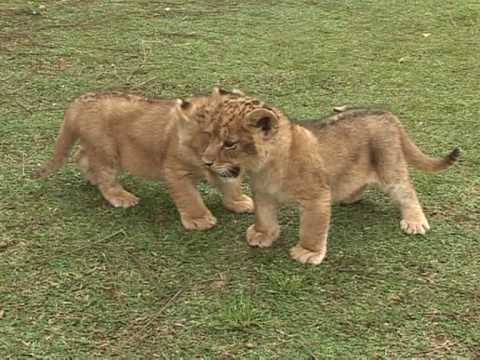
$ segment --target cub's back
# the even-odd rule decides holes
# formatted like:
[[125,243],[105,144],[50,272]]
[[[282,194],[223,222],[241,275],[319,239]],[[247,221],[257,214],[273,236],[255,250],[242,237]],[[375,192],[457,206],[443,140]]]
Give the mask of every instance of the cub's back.
[[350,110],[319,120],[312,120],[302,121],[297,123],[310,131],[317,137],[319,144],[319,152],[331,174],[338,176],[358,167],[367,169],[371,164],[371,157],[375,148],[383,148],[386,143],[392,149],[400,146],[400,124],[397,118],[389,112],[385,111],[357,110]]
[[398,127],[399,123],[395,116],[391,113],[387,111],[373,110],[349,110],[320,119],[306,120],[297,123],[313,132],[316,136],[320,137],[324,135],[333,135],[354,137],[357,136],[365,136],[369,134],[376,133]]
[[141,96],[114,92],[115,93],[87,93],[74,100],[67,110],[68,117],[77,122],[99,122],[106,123],[110,122],[114,123],[122,121],[134,122],[139,121],[150,115],[158,117],[164,117],[163,115],[170,115],[170,112],[174,109],[175,101],[171,100],[145,98]]

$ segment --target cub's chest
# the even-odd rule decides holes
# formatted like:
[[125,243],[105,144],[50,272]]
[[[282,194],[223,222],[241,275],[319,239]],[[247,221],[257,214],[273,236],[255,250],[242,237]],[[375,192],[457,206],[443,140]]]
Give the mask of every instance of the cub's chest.
[[[287,172],[283,172],[282,174],[266,174],[258,175],[252,178],[252,189],[254,193],[267,195],[281,203],[288,203],[295,202],[297,198],[296,190],[294,190],[295,186],[292,187],[287,177]],[[297,190],[299,188],[297,185]]]
[[253,192],[258,193],[267,194],[272,197],[276,198],[277,200],[284,201],[282,200],[285,196],[284,193],[284,189],[283,172],[275,171],[269,171],[250,175],[252,188]]

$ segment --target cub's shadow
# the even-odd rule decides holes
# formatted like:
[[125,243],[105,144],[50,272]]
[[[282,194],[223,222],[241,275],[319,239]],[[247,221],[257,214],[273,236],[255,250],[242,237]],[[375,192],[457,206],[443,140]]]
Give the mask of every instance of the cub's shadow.
[[[249,225],[253,224],[255,217],[251,214],[235,214],[225,208],[222,203],[222,195],[207,185],[199,185],[200,193],[206,205],[218,219],[217,227],[204,233],[186,232],[181,224],[178,212],[162,181],[149,181],[128,176],[121,176],[120,181],[125,188],[140,198],[139,204],[131,208],[114,208],[105,201],[96,186],[89,185],[77,172],[65,171],[46,181],[38,190],[43,202],[60,209],[65,217],[81,216],[91,218],[92,226],[107,221],[113,225],[117,224],[135,232],[140,227],[145,231],[158,235],[171,233],[191,240],[205,237],[221,246],[231,247],[232,240],[239,246],[245,246],[245,233]],[[393,203],[383,194],[374,190],[365,192],[363,199],[356,203],[348,205],[333,204],[328,238],[334,240],[337,245],[360,240],[368,241],[382,233],[398,231],[399,212]],[[293,245],[298,241],[300,220],[298,209],[294,206],[285,206],[280,209],[278,216],[282,231],[279,240],[273,244],[274,249]],[[226,237],[230,241],[223,241]]]
[[[381,193],[369,192],[363,199],[358,202],[346,205],[334,204],[332,207],[329,232],[329,239],[349,239],[353,238],[367,241],[371,237],[388,229],[388,231],[397,231],[400,218],[400,214],[394,203]],[[300,221],[299,212],[295,207],[284,207],[279,213],[279,219],[282,229],[282,234],[278,242],[283,242],[294,243],[293,239],[298,242]]]
[[140,202],[136,206],[128,208],[116,208],[110,205],[103,197],[97,187],[90,184],[76,171],[68,169],[58,173],[46,179],[40,179],[36,191],[37,199],[41,201],[48,206],[57,208],[66,214],[74,215],[76,214],[91,215],[93,219],[105,216],[111,217],[112,221],[124,219],[136,221],[171,224],[175,222],[178,218],[175,206],[171,200],[162,182],[149,181],[128,176],[120,176],[119,181],[126,190],[133,193],[140,198]]

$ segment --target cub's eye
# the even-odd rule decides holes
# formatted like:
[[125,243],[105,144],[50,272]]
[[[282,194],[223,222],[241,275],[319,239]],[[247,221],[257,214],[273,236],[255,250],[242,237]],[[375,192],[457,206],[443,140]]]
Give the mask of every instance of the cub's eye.
[[229,141],[225,141],[223,144],[223,148],[227,150],[232,150],[237,148],[237,143],[235,142]]

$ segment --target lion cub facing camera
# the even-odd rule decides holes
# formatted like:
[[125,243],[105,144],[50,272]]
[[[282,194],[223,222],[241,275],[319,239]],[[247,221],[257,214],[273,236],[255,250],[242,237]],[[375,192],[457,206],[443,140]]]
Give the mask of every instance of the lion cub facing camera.
[[[202,162],[200,155],[208,144],[208,139],[203,134],[206,117],[197,116],[196,121],[189,121],[177,113],[176,101],[172,100],[149,99],[135,95],[115,93],[107,94],[87,93],[74,100],[66,111],[52,157],[36,174],[45,177],[62,166],[76,140],[81,144],[74,158],[82,174],[91,184],[96,185],[106,200],[115,207],[130,207],[137,204],[138,198],[123,188],[116,178],[118,173],[123,170],[131,174],[152,179],[163,179],[166,183],[170,194],[180,214],[182,224],[187,229],[203,230],[213,227],[216,223],[216,219],[205,205],[195,185],[196,177],[203,177],[223,193],[225,207],[236,212],[253,212],[253,201],[241,192],[240,178],[233,178],[229,173],[217,174]],[[220,101],[225,94],[216,87],[211,96],[198,96],[191,99],[200,113],[212,103]]]
[[[366,186],[370,184],[378,184],[399,204],[402,218],[400,224],[402,230],[409,234],[425,233],[430,228],[409,177],[408,164],[425,171],[437,171],[445,169],[455,162],[459,155],[459,150],[455,149],[443,159],[434,159],[425,155],[409,137],[397,118],[389,112],[377,111],[346,111],[335,115],[323,121],[308,121],[293,123],[280,111],[252,97],[233,95],[227,95],[210,110],[211,122],[209,141],[202,158],[212,168],[230,169],[243,168],[250,177],[255,205],[256,222],[247,229],[247,240],[250,246],[269,247],[279,237],[280,231],[276,215],[276,210],[280,202],[295,202],[300,208],[300,242],[289,250],[291,257],[303,263],[319,264],[325,258],[332,201],[350,203],[359,200]],[[196,118],[195,104],[180,106],[179,111],[185,110],[185,117]]]

